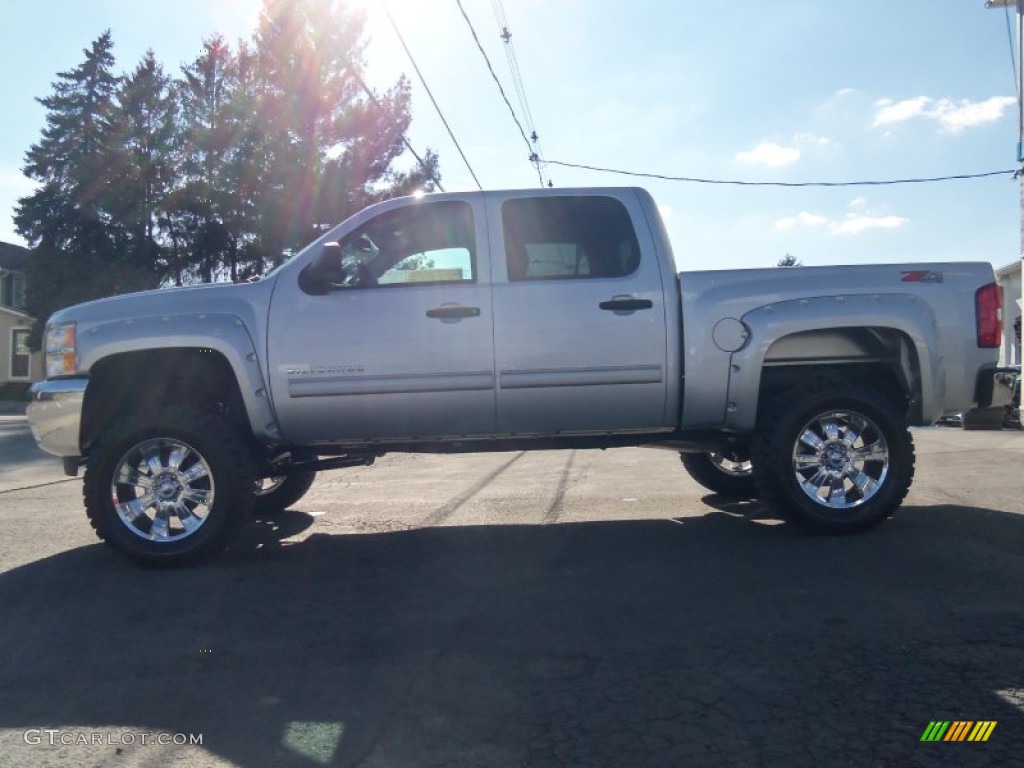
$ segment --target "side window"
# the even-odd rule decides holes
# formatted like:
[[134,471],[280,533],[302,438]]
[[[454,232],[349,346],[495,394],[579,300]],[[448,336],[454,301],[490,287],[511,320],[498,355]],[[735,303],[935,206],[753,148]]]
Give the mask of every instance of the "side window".
[[28,343],[29,333],[28,329],[13,329],[11,333],[11,344],[10,377],[16,379],[27,379],[30,375],[30,351]]
[[594,196],[545,196],[545,197],[509,199],[502,204],[502,216],[509,280],[611,278],[628,276],[639,267],[640,250],[633,226],[625,206],[615,198]]
[[335,287],[358,287],[449,282],[472,282],[476,280],[476,243],[473,213],[469,203],[457,201],[433,202],[427,201],[381,214],[340,240],[342,254],[341,275],[335,282]]

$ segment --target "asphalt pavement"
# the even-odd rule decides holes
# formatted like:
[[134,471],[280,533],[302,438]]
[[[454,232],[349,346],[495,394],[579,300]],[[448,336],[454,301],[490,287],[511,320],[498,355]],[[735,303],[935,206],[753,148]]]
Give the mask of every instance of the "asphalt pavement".
[[[599,766],[1020,766],[1024,731],[1024,432],[966,432],[955,429],[916,430],[918,478],[900,514],[870,533],[848,537],[811,536],[773,518],[758,502],[728,503],[692,483],[670,451],[629,449],[450,456],[388,455],[371,467],[323,473],[308,496],[273,521],[254,521],[233,549],[209,564],[182,570],[146,570],[123,561],[95,541],[81,507],[81,480],[64,478],[58,462],[36,451],[20,415],[0,420],[0,766],[360,766],[364,768]],[[920,741],[932,721],[996,722],[986,743]]]

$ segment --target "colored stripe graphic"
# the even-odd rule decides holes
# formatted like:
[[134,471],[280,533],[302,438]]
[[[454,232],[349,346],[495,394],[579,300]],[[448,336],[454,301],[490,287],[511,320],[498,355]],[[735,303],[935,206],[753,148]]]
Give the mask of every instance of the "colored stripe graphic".
[[950,725],[949,721],[931,721],[925,731],[920,740],[923,742],[928,741],[928,742],[941,740],[946,731]]
[[988,741],[998,721],[930,721],[920,739],[921,742],[961,742],[965,741],[980,742]]

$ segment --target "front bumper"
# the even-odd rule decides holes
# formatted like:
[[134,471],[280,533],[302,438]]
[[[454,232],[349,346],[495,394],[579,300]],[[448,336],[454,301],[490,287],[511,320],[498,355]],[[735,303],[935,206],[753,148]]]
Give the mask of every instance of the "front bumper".
[[72,378],[41,381],[30,387],[31,401],[27,407],[26,413],[32,433],[40,448],[47,452],[60,457],[77,457],[81,455],[79,441],[83,401],[88,380],[84,378]]
[[1013,403],[1015,392],[1015,387],[1019,387],[1018,380],[1021,374],[1021,369],[1018,365],[1009,367],[991,368],[984,369],[978,373],[975,391],[975,401],[979,408],[998,407],[1004,407]]

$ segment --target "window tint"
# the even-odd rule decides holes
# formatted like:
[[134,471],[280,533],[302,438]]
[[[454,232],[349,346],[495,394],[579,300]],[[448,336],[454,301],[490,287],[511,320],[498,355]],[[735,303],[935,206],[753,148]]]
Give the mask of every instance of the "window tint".
[[424,202],[381,214],[340,240],[342,252],[341,276],[335,283],[336,287],[366,287],[378,285],[415,284],[443,282],[473,282],[476,278],[476,243],[472,209],[468,203],[457,201]]
[[590,196],[543,197],[510,199],[503,204],[502,215],[509,280],[623,277],[636,271],[639,264],[639,248],[633,226],[625,206],[614,198]]

